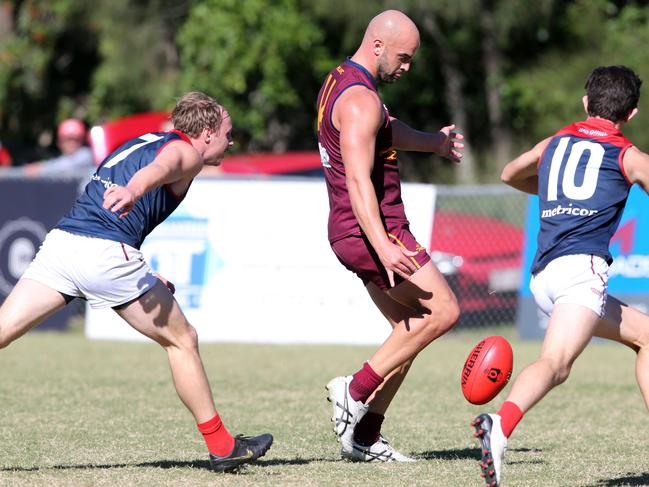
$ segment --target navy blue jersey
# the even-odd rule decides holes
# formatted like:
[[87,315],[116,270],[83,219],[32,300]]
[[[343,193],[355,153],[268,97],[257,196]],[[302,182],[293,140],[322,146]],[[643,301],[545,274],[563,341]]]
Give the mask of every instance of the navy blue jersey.
[[167,218],[179,205],[184,195],[175,195],[164,186],[148,191],[136,203],[128,215],[122,218],[109,210],[103,208],[103,196],[106,189],[113,185],[126,186],[136,172],[151,163],[166,144],[179,140],[190,143],[186,135],[178,131],[149,133],[128,141],[108,156],[99,166],[86,187],[84,192],[77,200],[71,209],[57,224],[56,228],[76,234],[118,241],[139,249],[144,239],[156,226]]
[[538,272],[552,260],[560,256],[574,254],[591,254],[603,257],[609,264],[613,261],[609,249],[609,243],[619,224],[631,185],[624,172],[622,161],[625,152],[632,144],[609,120],[588,117],[586,121],[575,123],[562,129],[552,138],[540,159],[538,167],[540,210],[540,230],[538,236],[538,249],[532,265],[532,273]]

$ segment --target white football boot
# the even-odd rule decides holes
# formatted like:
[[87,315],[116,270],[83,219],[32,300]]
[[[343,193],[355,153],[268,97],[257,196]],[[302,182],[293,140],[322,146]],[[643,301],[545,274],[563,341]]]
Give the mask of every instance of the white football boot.
[[328,391],[328,400],[332,403],[333,413],[331,420],[334,424],[333,430],[337,436],[338,440],[341,444],[342,452],[349,453],[353,452],[353,441],[354,429],[360,420],[368,410],[368,406],[360,401],[355,401],[351,396],[349,392],[349,385],[352,380],[352,376],[341,376],[333,379],[325,386]]
[[481,475],[485,480],[487,487],[499,487],[501,484],[501,472],[505,453],[507,449],[507,439],[502,431],[501,422],[501,417],[497,414],[490,414],[482,413],[471,424],[475,429],[474,436],[480,439],[481,446],[481,460],[479,464],[482,471]]
[[383,436],[380,436],[378,441],[369,446],[363,446],[354,441],[352,444],[352,452],[341,451],[342,457],[351,461],[368,462],[414,462],[417,460],[407,456],[395,450]]

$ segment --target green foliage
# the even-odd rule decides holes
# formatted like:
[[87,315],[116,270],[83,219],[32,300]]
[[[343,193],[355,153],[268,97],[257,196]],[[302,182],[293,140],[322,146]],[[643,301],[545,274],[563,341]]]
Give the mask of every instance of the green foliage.
[[[586,117],[581,99],[584,94],[584,83],[589,73],[596,67],[602,65],[624,64],[634,69],[643,79],[649,79],[648,56],[645,47],[649,39],[649,6],[630,5],[619,11],[610,1],[579,1],[569,6],[563,19],[566,43],[557,48],[549,51],[540,56],[535,65],[522,70],[508,80],[508,103],[512,112],[512,126],[518,131],[521,142],[529,145],[552,134],[567,124]],[[649,108],[645,108],[647,96],[640,99],[640,113],[624,131],[641,148],[649,145],[649,136],[644,129],[649,121]]]
[[[386,8],[398,8],[410,15],[421,29],[421,46],[410,73],[397,83],[381,86],[381,93],[393,114],[419,129],[434,130],[450,121],[458,106],[450,106],[442,58],[445,53],[458,71],[468,127],[464,127],[484,179],[495,173],[489,167],[493,145],[486,89],[496,87],[502,102],[504,128],[514,134],[519,147],[526,147],[583,115],[581,101],[584,79],[596,65],[626,63],[648,79],[649,7],[646,2],[595,0],[538,0],[532,3],[521,0],[384,0],[373,2],[298,0],[195,0],[191,2],[164,0],[79,2],[72,0],[28,0],[12,3],[14,13],[9,32],[0,32],[0,135],[7,145],[17,141],[33,146],[41,133],[52,130],[60,119],[74,114],[93,124],[134,112],[172,108],[175,99],[187,90],[202,90],[214,96],[232,112],[238,150],[314,149],[315,140],[313,127],[315,98],[325,73],[357,48],[369,19]],[[404,173],[415,180],[452,181],[452,166],[430,163],[430,156],[404,156]],[[500,60],[500,72],[489,77],[484,64],[485,8],[493,15],[493,33]],[[649,136],[643,129],[649,121],[646,96],[641,98],[640,114],[625,131],[640,147],[649,145]],[[441,32],[441,41],[430,33],[431,24]]]
[[[290,140],[292,146],[314,146],[312,131],[314,108],[320,80],[315,68],[330,58],[322,43],[323,33],[308,13],[301,11],[297,0],[281,0],[270,4],[263,0],[201,0],[192,4],[187,21],[179,32],[178,41],[182,62],[181,86],[185,90],[202,90],[212,95],[230,111],[233,119],[238,142],[251,148],[262,149],[286,149]],[[306,138],[310,139],[308,143],[300,142]]]
[[[93,34],[84,23],[88,5],[72,0],[53,0],[48,2],[40,1],[17,2],[13,32],[4,33],[3,41],[0,45],[0,131],[10,130],[17,137],[32,137],[40,130],[51,128],[54,122],[73,114],[74,99],[88,87],[88,74],[82,68],[83,62],[93,57]],[[85,42],[79,41],[82,36]]]
[[93,84],[88,103],[88,115],[94,122],[143,111],[172,109],[176,97],[180,95],[177,87],[179,64],[174,39],[175,33],[186,14],[185,5],[169,0],[152,0],[134,3],[127,0],[113,0],[98,3],[91,20],[97,27],[99,35],[98,51],[102,60],[93,73]]

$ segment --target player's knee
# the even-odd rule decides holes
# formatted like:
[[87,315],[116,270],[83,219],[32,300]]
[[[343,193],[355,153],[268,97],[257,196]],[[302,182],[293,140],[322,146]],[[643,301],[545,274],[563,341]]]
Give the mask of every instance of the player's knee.
[[445,321],[446,331],[447,331],[454,327],[458,322],[460,317],[461,311],[456,299],[454,299],[449,301],[445,315]]
[[632,344],[631,343],[630,348],[636,352],[636,354],[649,354],[649,343],[644,343],[646,344],[638,345]]
[[637,353],[649,353],[649,330],[643,330],[635,340],[633,343],[627,344]]
[[557,385],[564,383],[568,378],[570,374],[571,368],[569,365],[563,365],[555,369],[554,378]]
[[190,323],[185,323],[183,326],[175,328],[156,340],[161,346],[169,351],[176,349],[187,351],[198,350],[198,336],[195,328]]
[[449,299],[440,307],[431,314],[431,317],[435,327],[440,335],[445,333],[454,327],[454,325],[458,322],[460,315],[460,309],[456,299]]
[[192,325],[188,323],[183,329],[183,331],[177,335],[178,342],[178,346],[185,349],[194,350],[198,350],[198,335],[196,329]]
[[571,370],[571,363],[560,360],[546,359],[545,361],[551,373],[551,378],[552,382],[555,386],[564,383],[568,378],[570,374]]
[[443,306],[439,306],[428,315],[427,315],[423,329],[422,338],[426,345],[447,332],[457,323],[460,315],[460,310],[456,301],[453,299],[447,301]]

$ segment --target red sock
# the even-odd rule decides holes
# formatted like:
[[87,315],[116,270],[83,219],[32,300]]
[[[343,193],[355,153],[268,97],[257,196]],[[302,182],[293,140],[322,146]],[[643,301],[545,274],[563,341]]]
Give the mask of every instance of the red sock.
[[354,441],[363,446],[370,446],[378,441],[380,436],[381,427],[384,420],[384,415],[372,412],[367,412],[356,426],[354,430]]
[[208,448],[209,452],[219,456],[226,456],[232,452],[234,445],[234,439],[223,424],[218,414],[206,422],[197,424],[198,429],[202,433]]
[[353,375],[353,378],[349,386],[349,391],[351,396],[355,401],[359,401],[365,403],[369,397],[378,387],[383,382],[383,378],[376,373],[371,367],[368,362],[365,362],[362,368],[358,372]]
[[508,439],[509,437],[517,425],[521,420],[524,414],[518,406],[514,403],[506,400],[501,407],[497,414],[501,417],[501,425],[503,433]]

